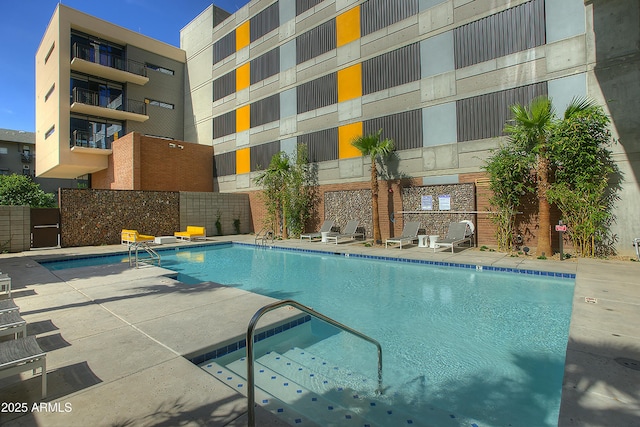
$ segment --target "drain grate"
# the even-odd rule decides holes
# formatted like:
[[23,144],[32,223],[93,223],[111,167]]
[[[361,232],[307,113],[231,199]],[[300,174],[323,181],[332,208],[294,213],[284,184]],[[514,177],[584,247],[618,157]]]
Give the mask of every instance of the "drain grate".
[[640,361],[632,359],[626,358],[616,358],[615,361],[621,365],[628,368],[640,371]]

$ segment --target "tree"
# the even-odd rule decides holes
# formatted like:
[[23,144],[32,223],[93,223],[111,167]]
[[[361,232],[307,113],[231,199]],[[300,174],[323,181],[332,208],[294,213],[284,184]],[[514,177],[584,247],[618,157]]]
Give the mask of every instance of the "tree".
[[563,219],[568,226],[568,235],[577,254],[581,256],[595,256],[597,251],[604,252],[611,249],[607,246],[609,224],[613,221],[612,208],[616,197],[615,192],[616,188],[610,185],[610,177],[620,173],[612,158],[612,154],[607,148],[613,139],[608,127],[611,121],[605,114],[602,108],[586,100],[575,100],[565,114],[564,118],[555,127],[551,140],[551,156],[557,167],[555,181],[548,192],[549,200],[559,207]]
[[265,220],[273,229],[282,227],[282,238],[289,238],[289,230],[295,235],[301,234],[304,230],[305,222],[309,217],[315,195],[314,176],[308,164],[306,146],[300,144],[297,148],[295,162],[291,161],[288,155],[284,152],[277,153],[272,157],[269,167],[254,179],[255,183],[263,187],[262,197],[267,208],[267,215]]
[[523,195],[533,189],[529,171],[529,164],[527,160],[528,155],[512,145],[504,145],[493,151],[493,155],[488,160],[484,169],[489,173],[490,179],[489,186],[492,192],[492,196],[489,201],[491,205],[497,208],[495,213],[490,217],[492,222],[496,225],[496,237],[499,250],[509,252],[512,247],[515,228],[517,210],[521,203]]
[[33,208],[43,208],[56,207],[55,196],[51,193],[45,193],[37,183],[33,182],[29,176],[13,174],[11,175],[0,175],[0,205],[27,205]]
[[517,148],[533,155],[534,168],[536,179],[536,194],[538,198],[538,217],[539,227],[537,249],[538,254],[552,254],[550,235],[550,207],[547,196],[549,185],[550,162],[548,150],[548,140],[553,120],[554,114],[551,102],[547,97],[538,97],[533,100],[528,108],[517,103],[511,107],[513,118],[512,123],[505,125],[505,131],[509,136],[511,141]]
[[382,241],[380,231],[379,212],[378,201],[379,195],[377,161],[382,162],[394,149],[394,142],[390,139],[381,139],[382,128],[377,133],[358,137],[352,141],[352,145],[360,151],[364,157],[369,156],[371,161],[371,177],[370,181],[371,185],[372,201],[373,240],[375,245]]

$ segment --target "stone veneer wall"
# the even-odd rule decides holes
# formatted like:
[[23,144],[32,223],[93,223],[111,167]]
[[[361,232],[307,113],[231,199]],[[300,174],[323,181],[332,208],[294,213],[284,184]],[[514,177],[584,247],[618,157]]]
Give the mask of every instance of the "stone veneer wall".
[[[420,221],[424,234],[437,234],[444,238],[448,229],[449,223],[470,220],[477,226],[477,215],[472,213],[463,213],[476,211],[475,186],[471,183],[457,184],[407,187],[402,189],[403,211],[418,211],[422,213],[408,214],[403,214],[403,222],[414,221]],[[441,210],[438,204],[440,195],[450,195],[450,211]],[[432,210],[421,211],[421,204],[422,196],[432,195]]]
[[233,223],[234,219],[240,219],[240,233],[247,233],[251,231],[251,215],[248,195],[237,193],[180,192],[159,192],[124,190],[60,189],[61,231],[61,247],[89,246],[120,243],[120,234],[122,229],[136,229],[141,233],[155,236],[172,235],[175,231],[184,230],[187,225],[206,226],[208,236],[216,235],[215,221],[219,212],[223,234],[235,234]]
[[328,191],[324,193],[324,208],[325,210],[324,219],[334,219],[336,228],[337,226],[342,232],[348,221],[354,219],[359,221],[359,231],[364,232],[366,237],[371,238],[373,237],[371,190],[360,189],[362,190]]
[[122,229],[136,229],[142,234],[158,236],[163,235],[171,235],[179,229],[179,192],[153,192],[122,190],[69,189],[60,189],[61,241],[61,247],[89,246],[121,243],[120,234]]
[[30,250],[31,233],[30,226],[30,206],[10,206],[2,205],[0,208],[0,252],[9,252],[13,253]]

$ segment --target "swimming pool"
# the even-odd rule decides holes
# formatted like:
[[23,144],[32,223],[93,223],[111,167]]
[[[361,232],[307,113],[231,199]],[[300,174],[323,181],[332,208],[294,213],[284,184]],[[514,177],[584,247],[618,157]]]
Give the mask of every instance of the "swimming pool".
[[[291,298],[311,307],[380,341],[384,352],[384,380],[387,394],[395,403],[409,408],[418,414],[435,407],[478,420],[480,426],[524,425],[549,426],[557,424],[574,281],[532,274],[513,274],[412,263],[391,262],[333,255],[257,248],[240,245],[221,245],[162,251],[162,266],[178,272],[178,279],[186,283],[213,281],[281,299]],[[311,344],[308,351],[357,371],[375,365],[375,355],[367,345],[343,334],[331,334],[327,339]],[[110,261],[121,262],[122,256]]]

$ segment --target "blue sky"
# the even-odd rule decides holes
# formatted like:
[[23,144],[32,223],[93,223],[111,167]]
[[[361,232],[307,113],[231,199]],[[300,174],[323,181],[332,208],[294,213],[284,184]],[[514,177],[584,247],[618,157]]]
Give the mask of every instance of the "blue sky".
[[[0,0],[0,16],[2,20],[0,27],[0,96],[0,128],[35,132],[35,54],[51,17],[59,1],[55,0]],[[246,4],[247,0],[111,0],[63,0],[61,4],[175,46],[179,46],[179,31],[202,11],[212,4],[233,13]]]

